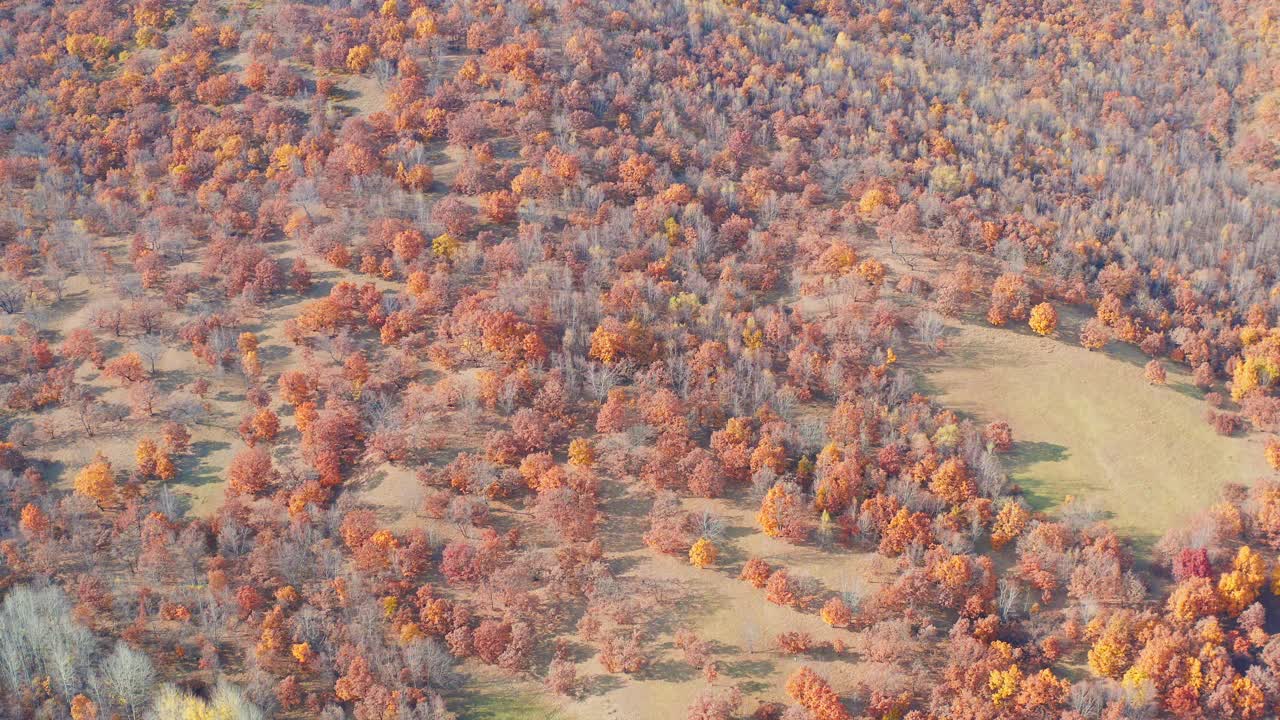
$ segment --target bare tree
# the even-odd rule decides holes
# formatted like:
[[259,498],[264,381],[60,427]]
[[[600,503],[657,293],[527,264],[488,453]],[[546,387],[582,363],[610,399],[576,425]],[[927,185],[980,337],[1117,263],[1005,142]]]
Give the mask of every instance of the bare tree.
[[25,306],[27,294],[26,290],[16,283],[6,280],[0,280],[0,310],[6,314],[14,314],[22,311]]
[[936,348],[937,341],[941,337],[944,326],[943,317],[934,310],[924,310],[917,315],[914,322],[914,326],[918,338],[921,343],[931,348]]
[[112,654],[102,666],[102,679],[105,686],[116,700],[123,708],[131,720],[138,720],[147,707],[156,681],[155,671],[149,659],[144,653],[134,650],[122,641],[117,643]]

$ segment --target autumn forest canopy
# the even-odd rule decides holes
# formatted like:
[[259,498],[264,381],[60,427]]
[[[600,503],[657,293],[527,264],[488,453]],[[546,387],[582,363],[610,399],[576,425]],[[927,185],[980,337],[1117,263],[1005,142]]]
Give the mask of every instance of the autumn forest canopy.
[[[1268,718],[1280,711],[1280,1],[1262,0],[0,0],[0,717],[51,720],[544,720],[1072,720]],[[1129,522],[1145,499],[1162,509],[1137,529]]]

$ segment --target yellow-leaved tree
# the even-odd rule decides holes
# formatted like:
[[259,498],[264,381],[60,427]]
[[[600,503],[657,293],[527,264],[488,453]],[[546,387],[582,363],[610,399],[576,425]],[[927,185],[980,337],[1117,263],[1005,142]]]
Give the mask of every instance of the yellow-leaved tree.
[[1032,308],[1028,324],[1035,333],[1042,336],[1049,336],[1055,331],[1058,324],[1058,316],[1056,310],[1050,303],[1042,302]]
[[99,506],[110,503],[115,497],[116,488],[113,470],[110,461],[100,452],[95,455],[95,459],[79,471],[74,479],[73,486],[76,493],[94,500]]
[[1237,615],[1258,599],[1261,590],[1267,579],[1265,562],[1260,555],[1246,545],[1240,547],[1233,561],[1233,570],[1219,577],[1218,590],[1225,611],[1232,615]]
[[160,718],[170,718],[174,720],[262,720],[265,716],[262,711],[245,698],[240,690],[227,682],[223,681],[218,684],[209,701],[192,695],[172,685],[164,685],[157,694],[152,710],[152,716]]
[[689,552],[689,560],[692,565],[701,569],[704,569],[712,565],[716,562],[718,555],[718,550],[714,544],[704,536],[694,543]]
[[1088,663],[1094,673],[1100,677],[1119,678],[1129,664],[1132,654],[1132,627],[1128,613],[1120,612],[1112,615],[1107,621],[1088,653]]
[[1017,692],[1022,679],[1022,673],[1017,664],[1011,664],[1007,670],[991,670],[988,685],[991,691],[992,703],[998,706]]

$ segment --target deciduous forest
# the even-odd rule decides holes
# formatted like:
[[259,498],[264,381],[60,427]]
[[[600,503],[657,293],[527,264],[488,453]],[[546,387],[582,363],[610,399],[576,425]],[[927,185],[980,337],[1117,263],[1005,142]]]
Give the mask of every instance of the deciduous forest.
[[1021,720],[1263,719],[1280,713],[1280,2],[1269,0],[0,0],[0,717],[51,720]]

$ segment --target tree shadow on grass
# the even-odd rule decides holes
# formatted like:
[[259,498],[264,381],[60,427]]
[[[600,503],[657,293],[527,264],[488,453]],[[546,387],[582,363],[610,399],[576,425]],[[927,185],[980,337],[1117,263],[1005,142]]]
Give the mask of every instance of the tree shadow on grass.
[[773,661],[767,659],[753,658],[746,658],[721,663],[722,671],[727,677],[736,678],[769,677],[773,672],[775,667]]
[[1182,382],[1167,383],[1166,387],[1171,390],[1194,400],[1200,401],[1204,399],[1206,393],[1199,388],[1191,384]]
[[1038,463],[1059,462],[1067,460],[1070,456],[1070,450],[1065,446],[1048,442],[1021,441],[1015,442],[1012,451],[1009,456],[1012,470],[1021,470]]
[[697,668],[692,668],[686,663],[675,660],[660,660],[650,664],[639,676],[643,679],[677,683],[684,681],[697,672]]
[[600,674],[585,679],[582,683],[582,691],[584,696],[603,695],[623,687],[624,683],[622,679],[610,674]]
[[192,457],[198,459],[194,471],[187,475],[182,484],[194,487],[222,481],[221,472],[223,468],[206,463],[204,459],[214,452],[230,448],[230,444],[226,442],[209,440],[202,440],[192,444]]

